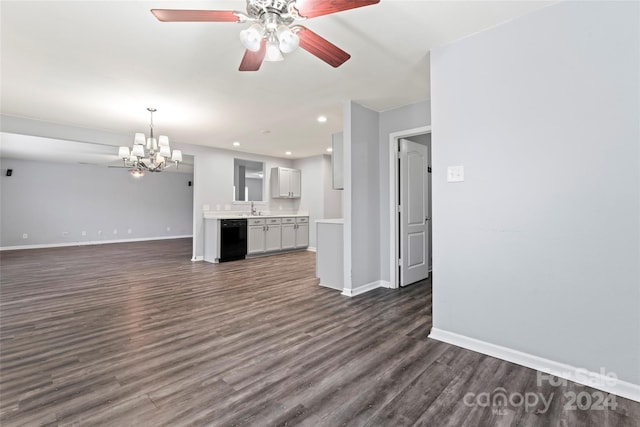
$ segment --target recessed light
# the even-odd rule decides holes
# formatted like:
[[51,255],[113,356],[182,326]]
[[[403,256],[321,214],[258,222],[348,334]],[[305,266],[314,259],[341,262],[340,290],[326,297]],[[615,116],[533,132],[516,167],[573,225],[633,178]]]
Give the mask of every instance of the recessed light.
[[286,150],[285,155],[289,156],[292,155],[292,152],[290,151],[287,151]]
[[318,116],[317,120],[319,123],[323,123],[327,122],[327,118],[328,117],[320,115],[322,116]]
[[232,145],[237,147],[241,145],[240,142],[236,141],[235,140],[232,144]]
[[333,152],[332,147],[330,147],[325,150],[328,152],[332,152],[332,150]]

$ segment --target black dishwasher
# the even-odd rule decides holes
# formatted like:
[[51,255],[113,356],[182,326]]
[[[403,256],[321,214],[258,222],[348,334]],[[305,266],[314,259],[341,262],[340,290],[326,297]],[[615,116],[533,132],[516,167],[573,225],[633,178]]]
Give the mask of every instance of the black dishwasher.
[[221,251],[219,261],[222,262],[244,259],[247,251],[247,223],[246,219],[222,219],[220,225],[220,234],[221,232],[220,245]]

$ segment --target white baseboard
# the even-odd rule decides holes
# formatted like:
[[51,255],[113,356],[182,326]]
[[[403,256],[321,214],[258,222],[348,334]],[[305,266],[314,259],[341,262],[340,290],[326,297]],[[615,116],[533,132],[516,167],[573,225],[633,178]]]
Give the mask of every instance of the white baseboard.
[[545,374],[549,374],[625,398],[640,402],[640,385],[635,384],[617,379],[613,380],[601,372],[595,372],[558,362],[472,338],[443,330],[432,328],[429,338],[444,342],[484,354],[539,371]]
[[380,287],[389,288],[391,283],[382,280],[378,280],[355,288],[343,288],[342,293],[340,294],[351,297],[356,296]]
[[196,256],[192,258],[191,261],[194,262],[204,261],[204,256]]
[[316,252],[316,247],[307,247],[307,249],[305,250],[312,252]]
[[47,248],[68,247],[79,246],[96,245],[118,243],[141,242],[146,241],[167,240],[171,239],[192,238],[192,235],[183,235],[179,236],[171,236],[153,237],[141,238],[127,239],[111,240],[89,241],[69,242],[44,244],[26,245],[12,246],[0,247],[0,251],[30,249],[40,249]]

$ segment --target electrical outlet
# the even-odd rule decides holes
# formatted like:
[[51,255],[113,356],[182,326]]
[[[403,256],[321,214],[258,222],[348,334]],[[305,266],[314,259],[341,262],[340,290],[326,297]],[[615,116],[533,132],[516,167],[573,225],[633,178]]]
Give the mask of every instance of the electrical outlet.
[[87,232],[83,230],[81,233],[82,236],[86,236],[87,234]]
[[132,230],[130,227],[127,231],[128,234],[132,234]]
[[102,230],[98,230],[97,233],[99,236],[102,235]]
[[67,237],[69,234],[69,232],[67,231],[65,231],[62,233],[63,237]]
[[28,239],[28,235],[27,233],[23,233],[22,236],[23,239]]
[[171,231],[171,227],[169,226],[167,226],[166,229],[167,232],[170,232]]
[[118,230],[116,229],[114,229],[113,232],[114,235],[117,235],[118,234]]

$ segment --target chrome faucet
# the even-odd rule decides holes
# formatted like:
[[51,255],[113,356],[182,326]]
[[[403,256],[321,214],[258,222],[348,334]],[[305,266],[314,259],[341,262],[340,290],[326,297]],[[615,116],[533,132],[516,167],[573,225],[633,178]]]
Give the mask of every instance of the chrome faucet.
[[251,215],[254,216],[252,215],[257,215],[257,212],[254,206],[254,202],[252,200],[251,203]]

